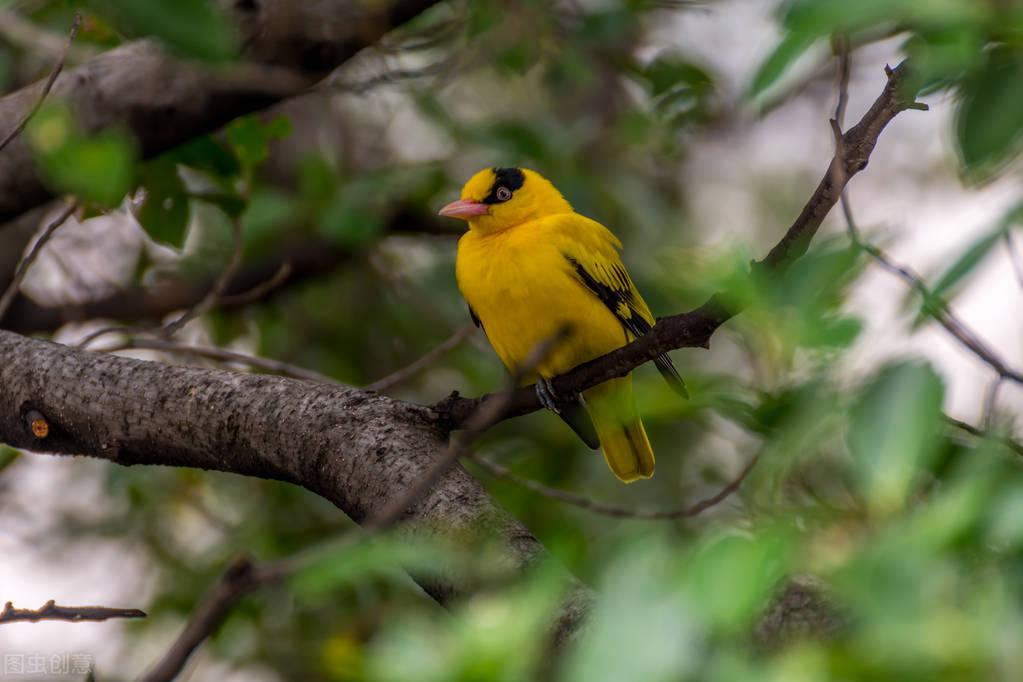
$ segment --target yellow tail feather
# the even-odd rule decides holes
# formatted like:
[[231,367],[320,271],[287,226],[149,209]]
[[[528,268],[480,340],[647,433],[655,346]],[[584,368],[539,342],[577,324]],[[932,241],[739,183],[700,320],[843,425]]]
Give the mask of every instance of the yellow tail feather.
[[617,478],[626,483],[652,477],[655,466],[655,459],[645,430],[632,402],[631,376],[620,379],[612,380],[584,392],[586,405],[597,432],[606,461]]

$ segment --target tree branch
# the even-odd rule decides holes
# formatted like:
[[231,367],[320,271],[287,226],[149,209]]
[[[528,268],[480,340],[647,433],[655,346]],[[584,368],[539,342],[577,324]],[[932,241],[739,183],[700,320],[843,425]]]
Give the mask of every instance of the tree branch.
[[112,608],[97,606],[62,606],[56,605],[54,600],[49,600],[40,609],[20,609],[14,608],[12,602],[7,602],[4,608],[0,613],[0,624],[18,622],[37,622],[46,620],[76,622],[89,621],[105,621],[112,618],[145,618],[147,614],[139,609]]
[[[385,34],[436,4],[440,0],[391,0],[387,2],[324,0],[314,3],[297,3],[286,0],[264,0],[258,3],[222,3],[237,26],[243,54],[250,64],[287,70],[292,77],[285,79],[243,78],[211,78],[208,70],[173,59],[148,40],[132,42],[95,57],[74,70],[61,73],[52,84],[52,96],[67,100],[84,130],[92,133],[115,125],[132,134],[143,157],[148,158],[222,126],[234,118],[264,108],[284,98],[297,94]],[[32,150],[21,137],[14,138],[0,157],[0,225],[51,198],[52,194],[39,175]],[[34,84],[0,99],[0,120],[18,120],[36,101],[38,89]]]
[[[265,376],[166,365],[78,350],[0,330],[0,441],[27,450],[97,457],[124,465],[145,464],[191,467],[287,481],[302,486],[334,503],[356,522],[364,523],[427,474],[448,449],[446,432],[429,417],[429,409],[357,389]],[[511,569],[523,570],[550,559],[541,545],[522,525],[497,507],[478,483],[456,464],[409,509],[402,510],[400,525],[394,531],[402,536],[448,538],[463,543],[474,538],[497,538],[503,552],[500,562]],[[441,576],[414,576],[426,592],[442,603],[475,592],[475,579],[447,566]],[[590,599],[589,592],[564,572],[570,594],[556,630],[556,640],[570,636]],[[32,425],[41,418],[48,427],[37,431]]]
[[[792,225],[764,259],[753,264],[754,271],[784,272],[791,263],[803,255],[829,211],[837,202],[845,186],[854,175],[865,168],[881,133],[896,115],[914,105],[913,97],[904,91],[907,67],[905,62],[895,69],[886,69],[887,81],[884,90],[858,123],[843,135],[843,143],[810,199]],[[722,324],[741,311],[726,304],[724,295],[717,294],[695,310],[659,319],[651,331],[619,349],[577,367],[552,381],[556,390],[560,395],[572,395],[613,378],[624,376],[640,365],[668,351],[689,347],[708,348],[711,337]],[[481,402],[493,399],[492,394],[469,400],[455,393],[433,406],[437,422],[448,428],[459,428]],[[536,411],[541,407],[532,385],[517,390],[508,413],[512,416]]]
[[507,467],[479,455],[471,455],[470,459],[492,475],[509,481],[548,499],[571,505],[592,513],[609,517],[648,520],[676,520],[696,516],[723,501],[737,491],[760,457],[759,453],[752,457],[734,478],[713,495],[681,508],[665,510],[638,510],[633,508],[610,504],[568,491],[547,486],[537,481],[517,475]]
[[[50,306],[43,306],[22,295],[16,296],[6,316],[0,316],[0,328],[24,334],[53,332],[65,324],[101,319],[135,322],[157,322],[172,313],[192,308],[200,303],[216,284],[213,279],[190,279],[180,275],[150,287],[134,287],[85,303]],[[250,304],[273,295],[283,285],[291,285],[326,274],[345,264],[358,253],[327,242],[310,241],[280,248],[271,259],[242,266],[227,282],[217,303],[217,308],[233,308]],[[434,220],[403,209],[392,217],[386,234],[447,234]]]
[[77,201],[69,201],[67,205],[46,228],[36,241],[31,250],[19,264],[11,281],[0,297],[0,319],[3,319],[11,304],[17,295],[21,285],[29,269],[38,257],[42,250],[53,235],[70,217],[78,207]]

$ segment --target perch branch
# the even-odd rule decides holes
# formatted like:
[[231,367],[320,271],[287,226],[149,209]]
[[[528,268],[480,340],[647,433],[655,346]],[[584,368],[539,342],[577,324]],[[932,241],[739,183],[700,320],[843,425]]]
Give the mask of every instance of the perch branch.
[[0,624],[19,622],[57,621],[78,622],[89,621],[98,622],[114,618],[146,618],[146,613],[137,609],[115,608],[96,606],[61,606],[56,604],[54,600],[49,600],[40,609],[16,609],[11,602],[7,602],[4,608],[0,613]]

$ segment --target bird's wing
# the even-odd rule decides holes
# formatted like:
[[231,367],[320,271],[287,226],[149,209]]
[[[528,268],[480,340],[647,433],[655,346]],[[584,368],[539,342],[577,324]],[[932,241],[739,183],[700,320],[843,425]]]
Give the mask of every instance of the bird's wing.
[[[614,314],[628,334],[635,338],[649,332],[654,323],[653,315],[632,281],[618,253],[622,243],[606,228],[595,221],[577,215],[564,218],[559,226],[559,247],[576,277]],[[654,361],[658,370],[673,389],[682,396],[688,398],[688,392],[682,379],[667,354],[660,354]]]
[[483,329],[482,323],[480,319],[471,306],[467,304],[468,311],[471,319],[474,325],[478,328]]

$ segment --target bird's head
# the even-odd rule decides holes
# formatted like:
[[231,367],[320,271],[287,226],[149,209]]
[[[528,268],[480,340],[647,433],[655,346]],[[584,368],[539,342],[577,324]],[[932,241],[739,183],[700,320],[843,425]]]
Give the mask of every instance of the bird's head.
[[480,171],[471,177],[462,189],[460,199],[447,205],[440,210],[439,215],[467,220],[471,229],[487,233],[500,231],[546,216],[572,212],[572,207],[550,181],[534,171],[521,168],[489,168]]

